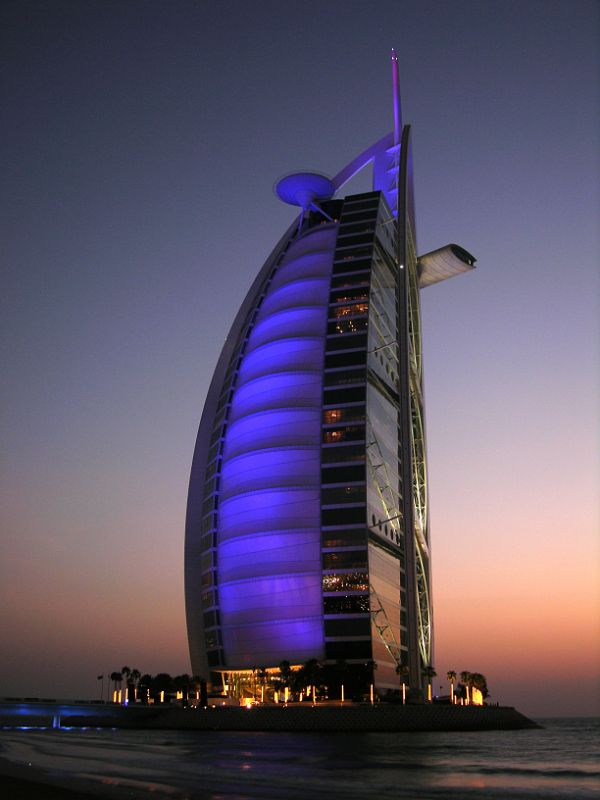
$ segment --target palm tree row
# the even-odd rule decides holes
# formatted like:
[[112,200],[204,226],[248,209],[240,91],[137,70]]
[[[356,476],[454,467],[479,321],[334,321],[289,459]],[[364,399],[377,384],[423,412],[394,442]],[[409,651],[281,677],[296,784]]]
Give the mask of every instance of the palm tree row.
[[[166,673],[160,673],[154,676],[147,674],[143,674],[138,670],[123,666],[121,670],[112,672],[110,678],[114,685],[113,702],[141,703],[156,702],[164,702],[174,695],[186,702],[192,693],[199,697],[201,692],[206,693],[206,681],[201,677],[184,674],[173,677]],[[121,685],[125,680],[126,688],[124,697],[121,692]]]
[[489,695],[486,678],[483,674],[476,672],[460,671],[460,682],[455,688],[455,684],[457,673],[453,670],[447,671],[447,678],[450,683],[450,695],[451,703],[455,702],[455,698],[459,699],[468,704],[474,701],[473,690],[481,694],[480,703]]
[[[244,688],[256,697],[264,695],[267,688],[290,697],[309,696],[313,691],[333,697],[360,699],[369,691],[369,685],[373,683],[373,674],[376,664],[372,661],[359,665],[350,665],[342,658],[334,664],[323,664],[312,658],[302,666],[293,669],[287,659],[281,662],[277,673],[269,675],[265,668],[252,669],[252,680]],[[173,677],[165,672],[153,676],[125,666],[109,675],[114,687],[113,702],[137,703],[164,702],[176,697],[184,702],[192,697],[206,700],[206,681],[201,677],[184,674]],[[474,691],[480,693],[480,703],[488,696],[487,680],[481,673],[464,671],[460,672],[460,683],[455,685],[457,674],[454,670],[448,670],[446,677],[450,684],[450,703],[459,699],[468,704],[474,702]],[[403,703],[406,698],[406,681],[409,671],[407,666],[401,664],[395,669],[401,683]],[[432,679],[438,674],[430,664],[421,671],[428,681],[428,700],[432,702]],[[120,688],[125,681],[125,692]]]
[[[333,664],[323,664],[315,659],[311,659],[297,669],[292,669],[290,662],[285,660],[280,663],[278,672],[273,677],[271,683],[273,689],[281,693],[287,689],[291,697],[310,696],[313,691],[326,695],[330,698],[360,699],[369,691],[369,687],[373,680],[373,671],[376,667],[375,662],[369,661],[362,664],[349,664],[343,659],[339,659]],[[258,674],[266,674],[265,668],[258,670]]]

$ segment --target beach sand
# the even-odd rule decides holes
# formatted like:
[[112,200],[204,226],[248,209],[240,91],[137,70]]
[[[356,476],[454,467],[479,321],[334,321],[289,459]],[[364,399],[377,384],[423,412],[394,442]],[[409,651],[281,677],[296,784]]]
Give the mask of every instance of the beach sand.
[[[0,796],[9,800],[97,800],[97,798],[137,800],[147,800],[151,797],[157,800],[173,795],[160,792],[150,792],[131,786],[110,784],[104,782],[86,781],[80,778],[71,778],[67,776],[55,777],[42,770],[12,763],[0,758]],[[180,800],[187,796],[183,793],[175,795]]]

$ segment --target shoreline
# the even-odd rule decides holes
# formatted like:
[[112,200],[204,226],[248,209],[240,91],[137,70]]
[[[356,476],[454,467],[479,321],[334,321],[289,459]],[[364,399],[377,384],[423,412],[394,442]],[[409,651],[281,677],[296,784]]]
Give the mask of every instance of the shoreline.
[[[146,800],[153,795],[158,798],[166,797],[168,793],[160,794],[148,789],[138,788],[125,781],[109,783],[100,779],[85,778],[67,773],[53,774],[45,768],[20,764],[5,758],[0,751],[0,790],[3,796],[15,800],[95,800],[99,798],[112,799],[127,798],[127,800]],[[184,793],[168,791],[171,797],[185,797]]]
[[375,732],[379,731],[430,732],[496,730],[516,730],[541,727],[511,706],[456,706],[437,704],[396,705],[384,703],[374,704],[318,705],[299,704],[255,706],[249,709],[237,707],[184,708],[171,706],[127,706],[32,702],[26,703],[0,702],[0,728],[9,729],[38,728],[110,728],[143,730],[270,731],[338,731]]
[[99,789],[90,782],[77,781],[70,778],[62,780],[53,779],[47,772],[37,768],[20,766],[8,761],[0,756],[0,790],[4,796],[16,800],[86,800],[101,797],[107,797],[106,788]]

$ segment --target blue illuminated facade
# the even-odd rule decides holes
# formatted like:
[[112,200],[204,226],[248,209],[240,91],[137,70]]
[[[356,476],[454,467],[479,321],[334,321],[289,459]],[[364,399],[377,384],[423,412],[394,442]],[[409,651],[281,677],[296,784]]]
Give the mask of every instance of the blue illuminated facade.
[[[422,686],[422,670],[432,664],[433,650],[428,509],[419,298],[420,288],[471,268],[475,260],[463,249],[453,244],[418,259],[415,248],[409,127],[401,128],[361,154],[331,181],[302,173],[296,190],[287,179],[285,200],[302,206],[302,213],[282,238],[257,277],[231,328],[208,394],[194,454],[187,509],[185,579],[187,622],[193,673],[215,677],[218,672],[276,667],[283,659],[300,665],[310,659],[377,664],[372,676],[378,691],[398,687],[398,673],[404,670],[412,687]],[[373,192],[341,197],[343,183],[373,162]],[[324,184],[318,195],[309,187]]]

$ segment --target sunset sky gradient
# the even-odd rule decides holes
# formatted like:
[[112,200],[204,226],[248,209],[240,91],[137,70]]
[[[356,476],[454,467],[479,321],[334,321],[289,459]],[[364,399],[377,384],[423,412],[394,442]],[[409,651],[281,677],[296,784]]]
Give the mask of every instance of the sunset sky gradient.
[[422,293],[432,520],[437,686],[449,669],[484,672],[494,700],[536,716],[599,714],[600,580],[598,431],[599,385],[599,5],[591,0],[513,0],[276,2],[5,0],[0,12],[4,122],[2,129],[2,506],[0,586],[0,696],[97,697],[97,676],[127,665],[145,672],[189,672],[183,601],[183,539],[187,486],[194,442],[209,382],[232,319],[262,263],[294,216],[271,192],[276,178],[295,169],[310,169],[333,174],[393,126],[389,50],[398,49],[404,120],[412,125],[419,253],[456,241],[478,257],[477,271],[427,289]]

